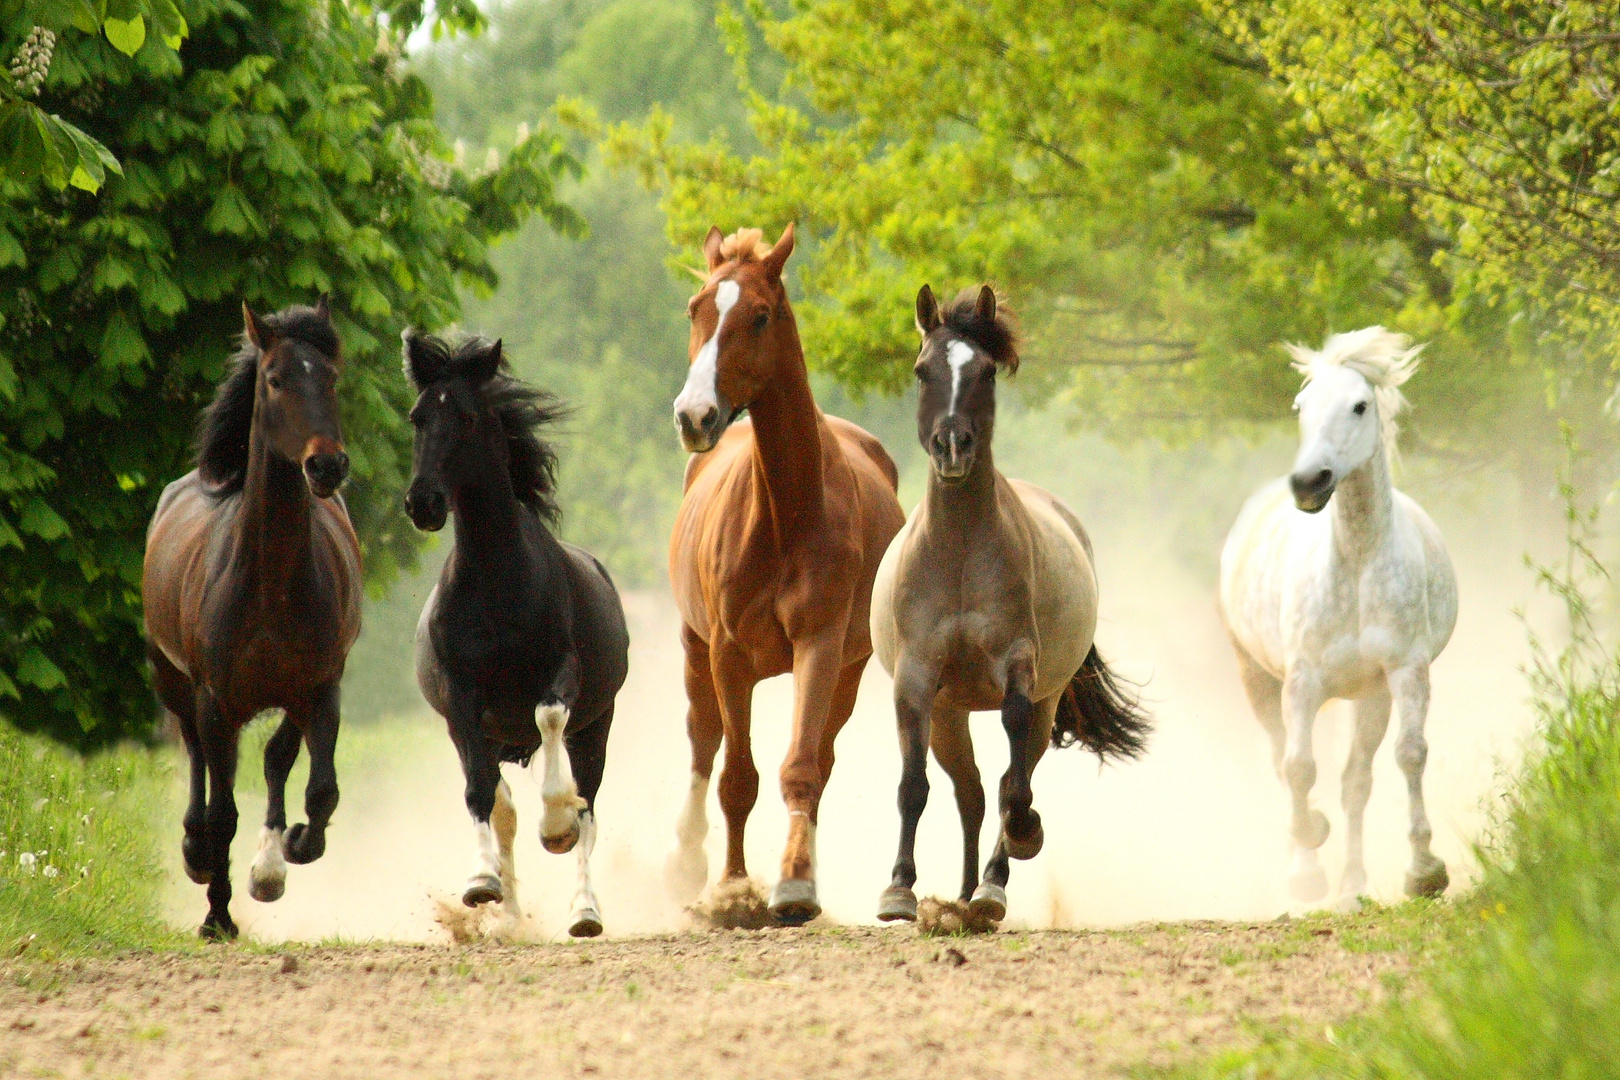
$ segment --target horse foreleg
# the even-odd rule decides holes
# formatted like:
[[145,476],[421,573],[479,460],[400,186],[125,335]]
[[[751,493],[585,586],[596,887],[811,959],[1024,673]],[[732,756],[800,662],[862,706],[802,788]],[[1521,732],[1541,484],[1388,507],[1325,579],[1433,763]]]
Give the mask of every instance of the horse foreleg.
[[1339,903],[1342,910],[1353,911],[1359,907],[1359,899],[1366,889],[1367,879],[1364,861],[1364,814],[1372,787],[1372,768],[1374,756],[1385,735],[1390,715],[1391,700],[1387,690],[1380,686],[1374,694],[1354,702],[1355,724],[1350,749],[1341,781],[1342,805],[1346,815],[1346,864],[1341,882]]
[[230,847],[235,835],[238,819],[234,788],[238,749],[238,725],[230,718],[223,716],[211,693],[204,689],[197,694],[197,714],[199,743],[208,773],[209,796],[205,813],[209,877],[208,888],[209,910],[200,930],[201,936],[212,939],[234,939],[238,930],[228,911],[232,893],[229,872]]
[[689,703],[687,727],[692,757],[692,770],[687,796],[676,822],[677,846],[666,863],[666,885],[677,903],[687,904],[696,899],[707,883],[708,863],[704,845],[708,831],[707,802],[714,759],[720,747],[724,729],[711,666],[708,645],[687,627],[682,626],[682,638],[685,654],[685,684]]
[[1314,677],[1304,672],[1290,671],[1284,685],[1283,707],[1287,733],[1287,742],[1283,762],[1284,776],[1290,789],[1292,804],[1291,830],[1293,857],[1289,875],[1289,887],[1294,898],[1305,903],[1321,899],[1327,893],[1327,882],[1316,851],[1326,840],[1330,827],[1324,814],[1310,807],[1310,793],[1317,775],[1313,744],[1314,721],[1325,699]]
[[1234,637],[1232,641],[1245,691],[1253,711],[1269,738],[1272,751],[1272,766],[1279,779],[1283,779],[1283,760],[1286,748],[1286,731],[1282,713],[1282,683],[1253,660]]
[[304,737],[310,752],[310,768],[305,793],[305,810],[308,822],[293,825],[286,835],[285,847],[287,860],[296,864],[307,864],[321,857],[325,848],[325,832],[340,798],[335,769],[335,751],[340,719],[339,686],[334,684],[317,692],[309,706],[304,726]]
[[188,804],[183,819],[182,857],[186,874],[195,884],[206,885],[210,882],[212,861],[209,851],[206,814],[207,802],[207,766],[196,724],[195,712],[178,717],[181,734],[188,753],[189,775],[189,789]]
[[543,762],[541,788],[544,808],[540,825],[540,840],[546,850],[553,853],[565,853],[573,849],[580,837],[580,811],[587,805],[579,795],[578,786],[574,776],[564,735],[570,714],[569,706],[558,703],[540,705],[536,711],[536,721],[541,733]]
[[797,926],[821,913],[816,886],[816,827],[824,777],[820,761],[822,744],[829,733],[837,734],[831,718],[835,696],[846,667],[842,657],[845,625],[828,628],[810,642],[795,643],[793,672],[794,722],[787,756],[780,770],[780,787],[789,817],[787,841],[783,852],[780,878],[771,895],[769,909],[776,921]]
[[578,858],[576,891],[571,910],[569,933],[571,937],[595,937],[603,932],[603,922],[599,904],[592,885],[589,865],[595,842],[597,825],[594,807],[605,767],[605,753],[614,710],[611,704],[604,715],[567,736],[581,799],[586,805],[579,818],[579,838],[576,848]]
[[1414,896],[1437,896],[1443,894],[1450,882],[1445,864],[1430,851],[1432,831],[1425,809],[1422,784],[1427,755],[1425,731],[1426,716],[1430,698],[1429,668],[1425,665],[1399,669],[1388,673],[1391,694],[1398,706],[1400,725],[1396,751],[1396,760],[1407,781],[1410,817],[1409,837],[1412,849],[1412,864],[1406,875],[1405,886],[1407,893]]
[[474,824],[477,851],[475,868],[463,892],[463,903],[469,907],[504,900],[501,882],[501,853],[491,820],[501,779],[498,761],[481,727],[481,706],[476,694],[451,686],[448,721],[452,738],[457,748],[465,778],[464,800]]
[[250,867],[250,896],[260,902],[273,902],[283,896],[287,871],[284,853],[284,841],[286,828],[285,791],[288,776],[297,758],[303,736],[290,714],[284,716],[276,731],[265,745],[263,767],[267,792],[266,819],[260,834],[260,846]]
[[1031,776],[1040,748],[1031,746],[1036,716],[1035,705],[1030,696],[1033,685],[1033,660],[1027,653],[1020,653],[1009,662],[1001,714],[1002,724],[1009,743],[1009,764],[1000,784],[999,801],[1003,846],[1007,855],[1017,859],[1030,859],[1041,850],[1044,839],[1044,832],[1039,814],[1032,807],[1033,799]]
[[936,698],[930,740],[935,758],[951,779],[963,835],[963,856],[962,883],[959,897],[964,902],[970,901],[979,883],[979,861],[980,838],[986,805],[984,789],[976,763],[967,712],[947,706]]
[[517,813],[509,785],[503,776],[497,784],[495,801],[491,813],[491,823],[496,839],[499,857],[499,878],[502,894],[502,929],[508,932],[515,931],[521,923],[523,916],[519,901],[515,871],[514,845],[517,828]]
[[718,787],[719,800],[727,827],[727,856],[724,877],[728,879],[746,879],[747,873],[744,846],[745,827],[758,796],[758,774],[751,753],[751,713],[752,695],[757,679],[747,658],[735,649],[715,649],[713,653],[712,669],[714,685],[723,720],[724,740],[724,761]]
[[900,820],[899,844],[890,886],[881,894],[878,917],[882,921],[915,921],[917,913],[915,850],[916,829],[928,799],[930,787],[926,771],[928,747],[931,740],[931,718],[939,685],[938,666],[917,661],[903,652],[895,668],[894,698],[901,757],[901,774],[898,793]]

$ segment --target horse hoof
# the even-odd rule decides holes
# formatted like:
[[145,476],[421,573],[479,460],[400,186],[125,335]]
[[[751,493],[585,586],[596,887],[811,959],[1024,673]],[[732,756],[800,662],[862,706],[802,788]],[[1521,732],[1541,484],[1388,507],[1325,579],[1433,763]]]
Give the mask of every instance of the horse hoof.
[[1405,891],[1409,896],[1433,898],[1442,895],[1449,886],[1449,875],[1443,862],[1434,858],[1432,866],[1410,870],[1405,876]]
[[189,862],[185,862],[184,867],[187,877],[196,884],[205,886],[211,884],[212,876],[210,871],[195,867]]
[[[1291,869],[1288,880],[1289,893],[1294,900],[1304,903],[1314,903],[1328,894],[1328,883],[1326,875],[1319,862],[1315,859],[1313,850],[1305,849],[1296,854],[1295,866]],[[1303,855],[1311,856],[1308,862],[1299,857]]]
[[209,869],[199,866],[202,845],[201,841],[194,841],[189,835],[182,839],[182,858],[184,870],[188,878],[193,882],[200,885],[207,885],[211,883],[212,874]]
[[672,900],[683,906],[694,903],[702,893],[708,878],[708,864],[705,852],[700,847],[694,850],[679,848],[670,854],[665,863],[665,884]]
[[1010,821],[1004,816],[1002,834],[1007,854],[1010,858],[1021,860],[1031,859],[1041,851],[1044,841],[1044,829],[1038,814],[1032,810],[1030,816],[1034,822],[1033,832],[1022,837],[1014,837],[1009,830]]
[[277,874],[266,872],[261,876],[260,867],[256,863],[250,870],[249,891],[251,898],[262,903],[269,903],[277,901],[285,894],[285,873]]
[[1309,810],[1307,830],[1305,836],[1295,838],[1300,847],[1314,850],[1324,844],[1330,833],[1330,824],[1325,815],[1320,810]]
[[554,836],[549,836],[542,832],[540,839],[545,850],[554,854],[564,854],[570,852],[576,845],[582,832],[576,815],[572,828],[568,831]]
[[284,843],[285,858],[293,864],[306,864],[317,860],[324,854],[325,840],[323,831],[318,833],[309,829],[305,823],[294,824],[288,831]]
[[571,937],[578,938],[593,938],[599,936],[603,933],[603,925],[600,913],[593,908],[586,907],[575,912],[568,932]]
[[969,911],[975,918],[998,924],[1005,918],[1007,899],[1005,891],[1002,887],[989,882],[982,882],[975,890],[969,903]]
[[477,875],[469,881],[464,891],[462,899],[465,906],[472,908],[488,903],[500,903],[503,899],[503,891],[500,881],[492,875]]
[[219,917],[210,914],[199,929],[199,937],[205,941],[216,942],[231,941],[236,939],[240,931],[232,919],[227,915]]
[[918,901],[913,889],[897,886],[891,886],[882,892],[877,916],[880,921],[887,922],[900,921],[913,922],[917,919]]
[[769,912],[778,924],[793,926],[801,925],[820,915],[821,909],[816,894],[816,886],[814,880],[792,879],[782,879],[773,889],[769,905]]

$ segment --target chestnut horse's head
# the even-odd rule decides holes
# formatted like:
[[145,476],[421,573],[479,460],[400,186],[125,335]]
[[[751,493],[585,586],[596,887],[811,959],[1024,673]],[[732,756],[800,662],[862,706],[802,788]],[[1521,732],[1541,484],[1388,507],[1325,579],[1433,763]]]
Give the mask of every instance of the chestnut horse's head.
[[245,343],[230,374],[205,413],[199,435],[198,465],[202,479],[217,491],[239,490],[244,482],[254,432],[272,455],[299,467],[313,496],[329,498],[347,477],[349,466],[340,426],[336,386],[342,354],[325,295],[315,307],[292,306],[269,316],[259,316],[243,303]]
[[961,481],[971,469],[980,448],[990,444],[994,428],[996,375],[999,368],[1015,373],[1019,364],[1015,331],[1008,311],[998,309],[996,295],[989,285],[964,290],[942,311],[928,285],[923,285],[916,300],[916,324],[923,341],[914,369],[918,382],[918,438],[929,455],[934,473],[947,484]]
[[794,226],[789,224],[773,248],[764,245],[759,229],[742,229],[728,238],[712,227],[704,244],[708,273],[703,287],[687,306],[692,326],[689,348],[689,373],[684,388],[674,402],[675,423],[685,448],[691,453],[711,450],[734,418],[749,406],[773,376],[780,346],[789,341],[793,326],[781,274],[794,245]]

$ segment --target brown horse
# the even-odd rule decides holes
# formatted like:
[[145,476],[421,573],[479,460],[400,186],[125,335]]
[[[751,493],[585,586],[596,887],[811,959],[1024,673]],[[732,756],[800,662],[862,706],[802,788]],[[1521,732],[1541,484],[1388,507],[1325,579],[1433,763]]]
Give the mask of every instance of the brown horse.
[[[183,857],[191,880],[208,886],[209,911],[200,931],[204,937],[234,937],[238,931],[230,916],[229,849],[237,827],[234,787],[240,729],[261,712],[280,707],[286,714],[264,751],[269,810],[249,879],[254,899],[271,902],[283,893],[287,862],[309,863],[324,853],[326,827],[339,799],[333,757],[339,722],[339,682],[360,626],[361,557],[338,487],[347,476],[335,391],[341,351],[324,296],[316,308],[294,307],[261,319],[244,305],[246,340],[203,418],[198,438],[198,468],[166,487],[148,530],[143,589],[148,646],[159,700],[176,718],[190,758],[190,801],[184,817]],[[285,785],[303,738],[312,758],[305,798],[308,822],[286,830]]]
[[[726,879],[745,879],[744,828],[759,788],[750,746],[751,697],[758,681],[792,671],[794,687],[793,737],[779,777],[791,822],[770,910],[781,923],[800,923],[820,913],[815,886],[815,827],[821,794],[832,769],[834,739],[853,709],[857,688],[871,649],[867,612],[877,562],[904,520],[896,496],[897,468],[876,439],[850,423],[823,414],[816,405],[781,273],[795,243],[791,224],[773,248],[762,244],[760,230],[744,229],[728,238],[712,228],[703,246],[709,272],[691,304],[690,375],[674,405],[677,427],[691,458],[671,547],[671,580],[682,616],[693,780],[677,829],[679,847],[670,862],[670,881],[678,893],[695,897],[707,881],[705,804],[714,759],[724,736],[726,755],[718,792],[727,827]],[[731,423],[745,407],[752,422]]]

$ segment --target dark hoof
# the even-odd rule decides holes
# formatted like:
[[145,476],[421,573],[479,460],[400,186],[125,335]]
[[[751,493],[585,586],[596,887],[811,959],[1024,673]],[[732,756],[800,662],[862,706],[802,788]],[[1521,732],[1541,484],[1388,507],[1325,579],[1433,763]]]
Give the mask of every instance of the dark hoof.
[[918,901],[913,889],[899,886],[891,886],[882,892],[877,916],[880,921],[886,922],[901,921],[913,922],[917,919]]
[[562,834],[550,837],[542,834],[540,838],[543,848],[547,851],[554,854],[564,854],[573,850],[582,834],[577,821],[575,827],[571,830]]
[[192,882],[201,885],[211,884],[212,876],[211,871],[198,865],[203,862],[201,847],[205,845],[200,841],[195,841],[188,836],[182,839],[182,852],[184,869],[187,876]]
[[199,931],[199,935],[203,940],[214,942],[233,941],[239,936],[239,929],[229,915],[216,916],[211,913],[206,918]]
[[1432,898],[1441,896],[1449,886],[1449,875],[1444,864],[1435,858],[1432,866],[1408,871],[1405,877],[1405,890],[1409,896]]
[[600,914],[592,908],[585,908],[575,913],[573,920],[568,930],[570,936],[576,938],[593,938],[599,936],[603,933],[603,924]]
[[802,925],[819,915],[821,910],[816,894],[816,886],[814,880],[782,879],[773,889],[769,905],[769,911],[774,920],[781,925],[794,926]]
[[317,860],[324,854],[325,845],[324,830],[318,833],[309,829],[305,823],[299,823],[292,826],[287,833],[284,848],[287,861],[294,864],[307,864]]
[[1013,822],[1010,815],[1003,815],[1003,837],[1007,854],[1011,858],[1021,860],[1031,859],[1041,851],[1044,841],[1044,830],[1039,814],[1031,809],[1028,813],[1028,819],[1017,832],[1022,835],[1015,835]]
[[469,880],[462,897],[465,906],[475,908],[483,904],[501,902],[504,895],[500,881],[493,876],[481,875]]
[[976,888],[969,904],[970,914],[976,919],[998,924],[1005,918],[1007,899],[1004,888],[989,882],[983,882]]

